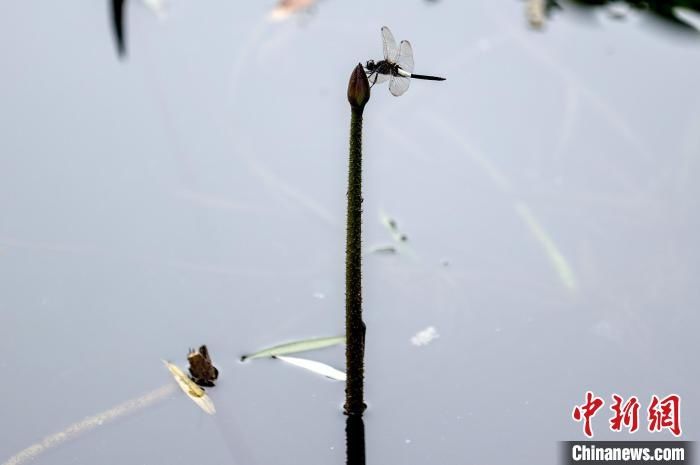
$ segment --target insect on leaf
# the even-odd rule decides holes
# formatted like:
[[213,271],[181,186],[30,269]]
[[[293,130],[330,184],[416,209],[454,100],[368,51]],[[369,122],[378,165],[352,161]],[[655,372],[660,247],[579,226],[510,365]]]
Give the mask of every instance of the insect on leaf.
[[171,373],[179,386],[188,397],[207,413],[213,415],[216,411],[213,402],[202,388],[195,383],[177,366],[167,361],[163,360],[163,362]]
[[309,339],[300,341],[296,341],[276,346],[262,350],[252,354],[242,356],[241,361],[252,359],[278,356],[319,349],[345,343],[345,335],[339,336],[320,338]]
[[277,356],[273,357],[285,362],[305,369],[312,372],[334,380],[342,381],[346,381],[346,373],[323,363],[311,360],[293,357],[281,356]]

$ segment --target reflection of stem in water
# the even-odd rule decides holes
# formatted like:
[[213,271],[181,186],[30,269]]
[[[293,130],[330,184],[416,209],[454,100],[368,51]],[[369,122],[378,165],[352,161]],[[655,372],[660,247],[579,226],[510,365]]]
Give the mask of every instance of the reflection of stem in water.
[[163,400],[175,391],[175,386],[169,383],[142,396],[129,400],[101,413],[91,416],[71,425],[59,432],[46,437],[39,442],[28,447],[6,460],[2,465],[19,465],[34,459],[48,450],[65,442],[75,439],[80,435],[117,418],[133,413]]
[[346,420],[346,461],[347,465],[365,465],[365,444],[364,423],[362,417],[357,415],[349,415]]

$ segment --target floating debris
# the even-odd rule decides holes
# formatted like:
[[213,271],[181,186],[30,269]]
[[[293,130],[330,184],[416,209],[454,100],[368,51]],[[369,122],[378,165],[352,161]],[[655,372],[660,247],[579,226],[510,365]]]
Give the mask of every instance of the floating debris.
[[191,380],[179,367],[167,361],[163,360],[163,362],[171,373],[183,392],[194,402],[207,413],[213,415],[216,411],[213,403],[204,390],[204,389]]
[[527,0],[525,13],[529,24],[533,29],[540,30],[545,26],[547,21],[554,9],[563,9],[557,0]]
[[297,366],[312,372],[334,380],[342,381],[346,381],[346,373],[326,364],[316,361],[300,358],[277,355],[273,357],[295,366]]
[[287,19],[296,13],[310,10],[316,0],[281,0],[270,13],[268,18],[273,21],[282,21]]
[[209,387],[215,386],[214,382],[218,377],[218,369],[213,365],[206,345],[202,345],[197,352],[192,348],[188,354],[189,370],[192,380],[200,386]]
[[241,361],[252,359],[278,356],[319,349],[345,343],[345,335],[339,336],[320,338],[309,339],[300,341],[296,341],[276,346],[262,350],[252,354],[242,356]]
[[526,11],[526,16],[531,27],[535,29],[541,29],[544,27],[546,19],[546,0],[527,0]]
[[429,344],[435,339],[440,337],[435,327],[434,326],[430,326],[415,334],[411,339],[411,343],[416,346],[424,346]]

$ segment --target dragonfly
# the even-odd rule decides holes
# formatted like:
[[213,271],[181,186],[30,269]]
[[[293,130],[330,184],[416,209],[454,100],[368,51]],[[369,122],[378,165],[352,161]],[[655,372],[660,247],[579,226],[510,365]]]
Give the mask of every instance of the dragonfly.
[[383,42],[383,47],[384,59],[377,62],[370,60],[366,62],[365,69],[371,86],[389,80],[389,89],[393,96],[400,96],[408,90],[411,78],[424,80],[443,81],[447,79],[441,77],[422,75],[413,73],[414,66],[413,51],[410,42],[406,40],[402,40],[398,47],[393,35],[388,27],[382,26],[381,31]]

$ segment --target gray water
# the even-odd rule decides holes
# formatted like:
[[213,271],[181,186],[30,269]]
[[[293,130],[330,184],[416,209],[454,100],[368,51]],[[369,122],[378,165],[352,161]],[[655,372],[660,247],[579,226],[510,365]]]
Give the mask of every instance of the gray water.
[[[367,461],[374,464],[557,463],[557,441],[583,439],[582,428],[570,415],[590,388],[609,404],[593,422],[596,439],[628,439],[630,435],[607,430],[610,395],[639,396],[644,410],[651,395],[681,394],[684,439],[696,440],[700,415],[696,366],[700,267],[698,233],[700,154],[700,43],[656,27],[636,12],[620,22],[599,11],[586,21],[561,12],[539,33],[526,27],[522,2],[499,0],[430,3],[404,0],[319,2],[312,13],[275,24],[265,19],[274,2],[172,1],[162,22],[137,1],[128,5],[128,60],[117,60],[105,1],[71,1],[6,2],[0,22],[0,341],[0,462],[85,418],[173,382],[161,359],[184,365],[187,348],[206,342],[221,373],[218,386],[209,391],[218,413],[209,417],[178,390],[163,400],[87,431],[34,457],[34,463],[313,464],[345,463],[343,385],[270,359],[241,364],[238,356],[282,341],[342,334],[344,321],[344,228],[348,125],[347,80],[356,62],[381,57],[380,26],[413,43],[417,73],[447,76],[443,83],[414,81],[406,95],[395,99],[384,86],[373,89],[364,122],[364,235],[367,248],[393,243],[379,219],[382,212],[396,219],[410,239],[400,254],[365,256]],[[303,355],[342,368],[344,349],[337,347]],[[440,336],[424,347],[411,344],[411,337],[432,325]],[[671,434],[639,432],[633,438],[672,439]]]

